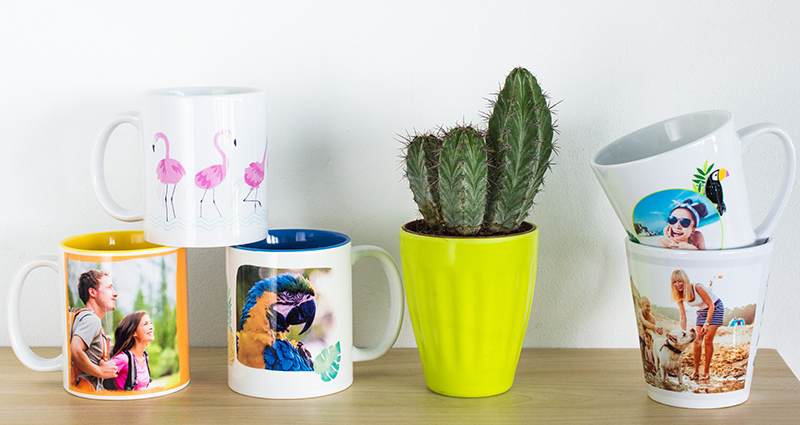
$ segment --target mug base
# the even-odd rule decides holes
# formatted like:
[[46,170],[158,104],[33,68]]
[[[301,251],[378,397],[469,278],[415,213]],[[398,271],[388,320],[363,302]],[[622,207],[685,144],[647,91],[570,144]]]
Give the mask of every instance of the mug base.
[[125,393],[127,395],[98,395],[75,391],[65,387],[65,391],[74,396],[95,400],[107,400],[111,401],[126,400],[137,400],[158,397],[172,394],[185,388],[189,385],[190,379],[186,382],[178,386],[161,391],[142,393],[138,391],[117,392],[115,391],[105,391],[99,394]]
[[246,396],[256,398],[278,400],[295,400],[316,398],[323,397],[339,393],[345,391],[352,385],[352,380],[345,388],[338,388],[332,391],[312,392],[308,394],[291,393],[287,394],[280,391],[261,391],[257,389],[245,387],[237,388],[229,383],[229,388],[236,393]]
[[262,232],[255,235],[250,234],[236,237],[231,237],[227,235],[216,236],[212,234],[208,235],[186,235],[178,237],[173,235],[166,235],[161,232],[144,229],[144,239],[148,242],[159,245],[193,248],[199,248],[222,247],[242,245],[261,241],[267,238],[268,232],[266,228]]
[[738,391],[728,393],[710,394],[677,394],[673,392],[649,386],[647,388],[647,394],[650,399],[656,402],[666,405],[676,407],[694,409],[712,409],[730,407],[738,405],[747,401],[749,397],[749,388],[742,389]]

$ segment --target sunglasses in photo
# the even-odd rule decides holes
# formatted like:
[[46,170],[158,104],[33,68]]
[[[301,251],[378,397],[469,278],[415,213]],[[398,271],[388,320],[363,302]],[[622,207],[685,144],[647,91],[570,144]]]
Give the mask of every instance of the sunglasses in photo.
[[683,228],[687,228],[691,226],[693,222],[692,221],[692,220],[688,218],[678,219],[677,217],[673,216],[669,216],[668,220],[667,220],[670,225],[675,225],[673,224],[679,223]]

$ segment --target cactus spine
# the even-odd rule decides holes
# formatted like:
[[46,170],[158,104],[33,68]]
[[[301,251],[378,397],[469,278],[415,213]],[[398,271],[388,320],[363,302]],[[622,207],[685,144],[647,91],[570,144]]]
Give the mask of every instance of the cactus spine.
[[547,100],[534,76],[524,68],[516,68],[508,76],[495,102],[486,134],[470,126],[456,127],[439,136],[425,133],[408,139],[404,161],[406,173],[415,200],[428,228],[426,233],[468,236],[506,234],[517,230],[531,210],[534,198],[539,191],[545,171],[549,168],[554,129]]

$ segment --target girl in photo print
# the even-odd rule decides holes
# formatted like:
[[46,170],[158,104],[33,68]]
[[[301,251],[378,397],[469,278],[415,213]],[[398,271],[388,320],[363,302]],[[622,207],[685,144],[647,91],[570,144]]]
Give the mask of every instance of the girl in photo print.
[[[694,371],[690,377],[691,380],[710,380],[709,370],[714,350],[714,339],[718,329],[724,322],[723,318],[725,310],[722,300],[701,283],[691,283],[685,271],[679,269],[672,272],[671,283],[672,299],[677,302],[680,313],[680,326],[685,332],[687,324],[685,304],[699,309],[696,316],[695,328],[697,336],[693,344]],[[703,363],[703,374],[699,373],[700,363]],[[703,350],[705,355],[701,357]]]
[[705,217],[708,213],[706,206],[701,203],[694,203],[690,198],[673,207],[667,220],[667,224],[663,232],[663,237],[658,240],[658,245],[665,248],[695,250],[706,250],[705,240],[703,234],[697,229],[701,219]]
[[137,311],[126,316],[118,325],[115,331],[115,344],[112,350],[111,359],[118,371],[117,375],[106,389],[121,390],[142,390],[147,388],[152,381],[150,375],[148,355],[146,349],[147,345],[155,340],[153,323],[146,311]]

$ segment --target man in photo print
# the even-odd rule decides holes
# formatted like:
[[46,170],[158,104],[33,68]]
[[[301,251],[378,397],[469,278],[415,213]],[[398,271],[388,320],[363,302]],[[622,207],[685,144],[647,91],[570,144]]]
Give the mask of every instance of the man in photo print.
[[90,391],[98,391],[102,389],[102,380],[117,377],[117,368],[113,362],[109,362],[110,342],[102,327],[101,320],[107,312],[113,311],[116,307],[116,300],[117,294],[114,289],[114,285],[108,273],[95,270],[89,270],[80,275],[78,286],[79,297],[86,307],[70,311],[72,327],[70,331],[70,341],[71,373],[70,384],[78,389]]

